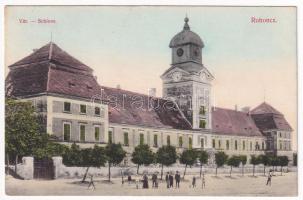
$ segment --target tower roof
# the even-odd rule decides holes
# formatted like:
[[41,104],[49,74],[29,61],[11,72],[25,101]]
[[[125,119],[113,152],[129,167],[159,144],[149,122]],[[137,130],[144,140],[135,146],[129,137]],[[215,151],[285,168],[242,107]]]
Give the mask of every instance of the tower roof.
[[199,36],[199,35],[191,31],[190,32],[190,28],[188,24],[189,19],[187,17],[183,20],[185,21],[184,25],[183,30],[176,35],[174,36],[170,42],[169,47],[175,47],[187,44],[194,44],[202,48],[204,47],[204,43],[203,42]]
[[251,111],[251,114],[273,114],[282,115],[282,113],[277,110],[270,105],[265,102],[264,102],[258,106]]
[[34,50],[34,52],[15,63],[9,66],[10,68],[25,65],[44,62],[46,61],[61,65],[69,68],[70,69],[78,70],[88,72],[92,72],[93,70],[89,67],[70,55],[59,47],[58,47],[55,43],[51,42],[47,44],[36,50]]

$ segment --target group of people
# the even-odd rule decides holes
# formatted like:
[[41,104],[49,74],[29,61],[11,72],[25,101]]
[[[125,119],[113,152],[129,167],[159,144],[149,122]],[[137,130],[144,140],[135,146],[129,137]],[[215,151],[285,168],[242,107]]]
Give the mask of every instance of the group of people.
[[[167,172],[165,178],[167,188],[174,188],[174,180],[175,182],[175,188],[180,188],[181,176],[178,170],[175,174],[174,177],[172,172]],[[128,181],[129,185],[132,181],[135,181],[137,190],[139,187],[139,182],[142,182],[142,188],[145,189],[149,188],[149,186],[148,175],[145,173],[142,178],[141,180],[137,179],[136,180],[132,180],[131,175],[128,175]],[[153,173],[151,177],[152,183],[152,188],[158,188],[158,173]],[[194,188],[196,187],[196,176],[193,176],[192,178],[191,187]],[[205,181],[204,172],[203,175],[201,179],[202,181],[202,189],[205,188]]]

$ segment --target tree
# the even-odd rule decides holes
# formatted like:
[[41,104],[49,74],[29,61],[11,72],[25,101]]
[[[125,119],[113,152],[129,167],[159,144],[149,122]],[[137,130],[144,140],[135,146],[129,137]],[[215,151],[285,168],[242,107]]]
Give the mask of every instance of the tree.
[[163,146],[159,148],[156,154],[156,159],[157,163],[161,164],[161,181],[163,177],[163,166],[169,166],[175,163],[176,163],[177,157],[177,155],[175,147],[169,145],[167,146]]
[[251,155],[250,164],[254,165],[253,166],[253,176],[255,176],[255,165],[257,165],[261,162],[260,161],[257,156],[253,155]]
[[242,176],[244,176],[244,165],[246,165],[247,161],[247,156],[245,155],[240,155],[239,157],[240,161],[242,164]]
[[120,143],[119,144],[111,143],[105,147],[105,150],[108,162],[108,166],[109,174],[108,172],[109,181],[111,181],[111,165],[116,165],[121,163],[125,157],[126,156],[126,152],[123,149]]
[[270,157],[267,155],[259,155],[258,158],[260,164],[263,164],[263,173],[265,177],[266,167],[267,166],[270,164]]
[[279,165],[279,160],[277,156],[272,155],[272,156],[269,157],[269,161],[271,166],[272,166],[273,170],[273,175],[275,171],[277,166]]
[[180,157],[180,163],[185,164],[185,168],[183,178],[183,180],[186,174],[186,170],[188,165],[191,166],[194,164],[197,159],[197,153],[196,151],[191,149],[188,149],[183,151]]
[[137,164],[137,175],[139,172],[139,166],[142,165],[148,165],[152,163],[153,163],[155,155],[154,154],[148,145],[144,144],[137,146],[132,154],[132,159],[131,159],[134,164]]
[[66,152],[63,156],[63,164],[67,166],[81,166],[82,160],[82,155],[80,147],[74,143],[73,143],[69,149]]
[[230,176],[231,178],[232,168],[233,167],[239,167],[241,161],[239,156],[235,156],[235,155],[231,157],[227,160],[227,166],[228,164],[231,168],[230,169]]
[[17,170],[17,166],[19,157],[24,156],[28,156],[33,155],[36,150],[45,146],[47,142],[47,133],[40,133],[40,126],[38,122],[37,114],[35,112],[34,108],[30,102],[25,102],[17,101],[10,99],[6,99],[5,106],[5,148],[8,165],[12,157],[16,158],[15,159],[15,170]]
[[287,156],[280,156],[278,157],[280,168],[281,166],[281,175],[282,177],[283,166],[288,166],[289,160]]
[[216,169],[216,177],[217,175],[217,169],[218,167],[222,167],[226,162],[228,158],[228,154],[227,156],[224,152],[218,152],[216,153],[215,153]]
[[67,145],[57,143],[49,141],[44,148],[42,148],[36,149],[34,153],[34,157],[39,159],[48,158],[50,159],[51,158],[54,156],[62,156],[66,154],[68,152],[69,148]]
[[202,174],[202,168],[204,164],[207,164],[208,160],[208,153],[206,151],[202,150],[203,151],[200,151],[196,154],[198,154],[198,158],[200,162],[200,178]]

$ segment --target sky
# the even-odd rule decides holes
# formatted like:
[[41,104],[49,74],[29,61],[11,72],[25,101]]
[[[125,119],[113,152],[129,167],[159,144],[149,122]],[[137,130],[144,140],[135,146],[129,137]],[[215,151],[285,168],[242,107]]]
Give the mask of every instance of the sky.
[[[201,37],[205,45],[202,51],[203,64],[214,75],[215,79],[212,84],[213,105],[233,109],[236,104],[239,109],[246,106],[253,108],[265,101],[283,113],[295,131],[293,147],[297,148],[296,140],[297,128],[297,92],[296,7],[215,7],[151,6],[11,6],[7,6],[5,12],[5,55],[6,75],[8,71],[7,66],[30,54],[33,50],[41,47],[51,40],[64,50],[93,69],[99,83],[106,86],[115,87],[119,84],[122,89],[145,93],[152,87],[157,89],[157,96],[162,96],[162,83],[160,77],[171,65],[171,51],[168,46],[172,37],[182,30],[186,13],[189,18],[190,29]],[[34,20],[43,19],[56,20],[55,24],[27,23],[20,23],[20,19]],[[277,23],[251,23],[251,17],[262,18],[274,18]]]

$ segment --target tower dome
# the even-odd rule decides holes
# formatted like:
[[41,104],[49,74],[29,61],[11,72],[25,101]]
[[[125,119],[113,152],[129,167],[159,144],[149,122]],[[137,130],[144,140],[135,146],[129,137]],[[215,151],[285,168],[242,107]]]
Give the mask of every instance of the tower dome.
[[194,44],[202,48],[204,47],[204,43],[203,42],[199,36],[199,35],[191,31],[190,32],[190,28],[188,24],[189,19],[187,17],[184,19],[185,23],[182,31],[175,35],[170,42],[169,47],[171,48],[187,44]]

